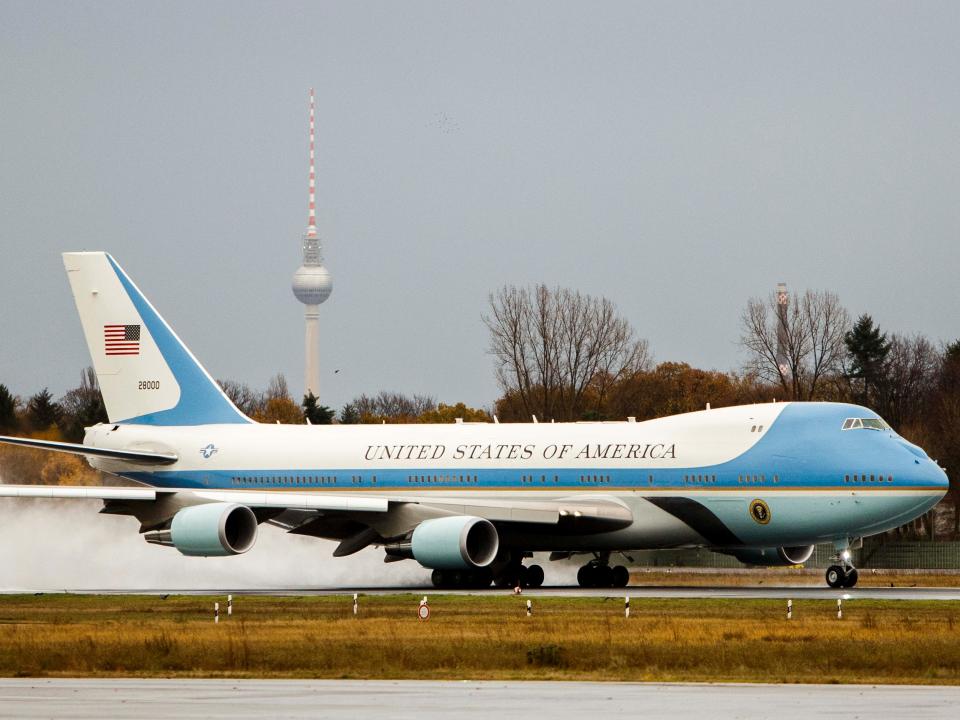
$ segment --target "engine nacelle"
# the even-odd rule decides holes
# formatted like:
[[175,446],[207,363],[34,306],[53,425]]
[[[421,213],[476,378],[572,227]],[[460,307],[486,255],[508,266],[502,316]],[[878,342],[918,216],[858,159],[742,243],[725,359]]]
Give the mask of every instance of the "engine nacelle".
[[729,551],[738,560],[746,564],[766,566],[786,566],[803,564],[813,555],[815,545],[806,546],[767,548],[746,548]]
[[209,503],[183,508],[174,515],[169,530],[151,533],[146,536],[148,542],[173,546],[185,556],[227,556],[245,553],[253,546],[257,538],[258,524],[255,513],[247,506],[231,503]]
[[468,516],[454,516],[424,520],[414,529],[409,546],[402,549],[425,567],[433,569],[468,569],[486,567],[495,560],[499,547],[499,538],[496,529],[491,522],[483,518]]

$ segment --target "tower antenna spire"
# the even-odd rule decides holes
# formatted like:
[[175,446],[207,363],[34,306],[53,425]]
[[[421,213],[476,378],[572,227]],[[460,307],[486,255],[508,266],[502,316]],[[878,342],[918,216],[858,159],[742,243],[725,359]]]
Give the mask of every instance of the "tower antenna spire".
[[307,236],[311,238],[316,237],[315,192],[315,114],[314,89],[310,87],[309,96],[309,181],[308,188],[309,196],[308,215]]

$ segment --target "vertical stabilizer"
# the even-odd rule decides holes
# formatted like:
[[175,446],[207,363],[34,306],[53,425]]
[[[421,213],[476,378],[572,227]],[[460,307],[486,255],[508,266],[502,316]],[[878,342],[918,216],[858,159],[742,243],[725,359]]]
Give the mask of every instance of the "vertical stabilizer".
[[238,410],[111,256],[103,252],[63,253],[63,259],[110,421],[154,425],[193,425],[217,423],[245,423],[251,421]]

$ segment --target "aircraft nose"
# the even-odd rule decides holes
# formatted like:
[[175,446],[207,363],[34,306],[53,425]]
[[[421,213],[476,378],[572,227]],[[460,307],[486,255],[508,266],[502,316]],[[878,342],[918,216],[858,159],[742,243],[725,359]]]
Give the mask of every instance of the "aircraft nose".
[[946,471],[935,462],[931,460],[930,463],[932,467],[931,469],[932,481],[935,486],[943,490],[944,494],[949,490],[949,479],[946,473]]

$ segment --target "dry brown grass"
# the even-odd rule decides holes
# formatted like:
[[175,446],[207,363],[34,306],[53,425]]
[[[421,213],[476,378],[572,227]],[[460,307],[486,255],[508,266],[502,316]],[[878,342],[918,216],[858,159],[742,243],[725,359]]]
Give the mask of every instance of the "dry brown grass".
[[796,682],[960,683],[960,602],[848,602],[839,622],[832,601],[795,602],[793,621],[787,621],[780,601],[632,600],[632,618],[624,619],[621,599],[583,598],[534,599],[534,617],[525,617],[525,598],[432,596],[432,618],[426,623],[416,620],[417,599],[411,596],[361,597],[360,617],[353,617],[349,597],[235,598],[237,613],[216,626],[212,621],[212,598],[172,597],[167,600],[144,597],[17,596],[0,598],[0,676],[183,676],[482,679],[580,679]]

